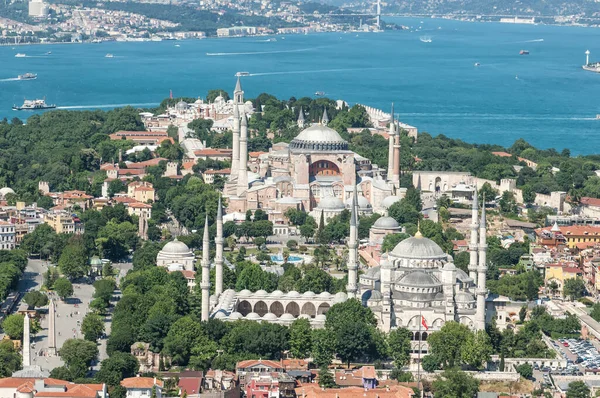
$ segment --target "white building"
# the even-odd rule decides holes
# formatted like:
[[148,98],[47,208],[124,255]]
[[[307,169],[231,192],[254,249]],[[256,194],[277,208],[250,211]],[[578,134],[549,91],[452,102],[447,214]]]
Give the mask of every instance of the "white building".
[[11,250],[15,248],[16,234],[15,229],[15,225],[4,221],[0,221],[0,250]]
[[152,378],[148,377],[130,377],[132,378],[127,378],[121,381],[120,385],[127,390],[126,397],[129,398],[150,398],[152,395],[152,389],[155,388],[156,396],[158,398],[162,398],[163,381],[155,379],[156,377]]
[[49,9],[47,4],[40,0],[30,0],[29,5],[28,12],[30,17],[39,18],[41,18],[47,16],[48,14]]

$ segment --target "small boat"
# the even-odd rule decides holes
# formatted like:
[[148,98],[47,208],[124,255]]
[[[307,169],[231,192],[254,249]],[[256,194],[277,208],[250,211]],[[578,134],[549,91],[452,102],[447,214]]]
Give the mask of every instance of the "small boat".
[[18,79],[21,80],[32,80],[37,78],[37,74],[30,73],[26,73],[22,75],[18,75]]
[[18,53],[14,56],[18,58],[26,57],[26,54],[22,53]]
[[317,96],[323,96],[326,94],[322,91],[316,91],[315,94]]
[[596,119],[599,120],[600,120],[600,114],[596,114]]
[[56,105],[52,104],[46,104],[45,99],[37,99],[33,100],[25,100],[22,106],[19,106],[15,105],[11,108],[14,110],[38,110],[51,109],[56,108]]
[[426,43],[431,43],[432,41],[431,37],[426,36],[422,36],[421,38],[420,36],[420,41]]
[[51,55],[52,53],[53,52],[49,51],[44,54],[46,55]]
[[175,44],[175,47],[180,47],[180,45],[179,44]]
[[517,74],[515,77],[515,80],[519,80],[519,78]]
[[266,41],[271,42],[275,42],[278,40],[275,38],[270,38]]
[[105,56],[105,58],[114,58],[114,55],[110,53],[107,53]]
[[520,50],[519,54],[522,55],[529,55],[529,51],[527,50]]
[[243,72],[238,72],[234,75],[237,77],[250,76],[250,73],[245,71]]
[[480,65],[479,61],[478,63],[477,61],[474,65],[475,67],[479,67]]

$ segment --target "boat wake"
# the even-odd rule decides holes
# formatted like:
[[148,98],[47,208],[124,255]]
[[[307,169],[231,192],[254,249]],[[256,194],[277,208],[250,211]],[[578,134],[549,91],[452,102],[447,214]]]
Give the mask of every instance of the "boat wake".
[[7,78],[5,79],[0,79],[0,82],[15,81],[21,80],[17,78]]
[[275,72],[252,73],[247,76],[262,76],[281,75],[298,74],[321,73],[343,72],[348,71],[356,71],[375,70],[394,69],[390,67],[383,67],[379,68],[354,68],[332,69],[310,70],[289,71]]
[[69,106],[60,106],[55,109],[58,109],[66,110],[71,109],[79,109],[102,108],[115,108],[129,106],[139,107],[154,106],[159,105],[158,101],[153,103],[137,103],[127,104],[129,103],[123,104],[113,104],[91,105]]
[[307,48],[292,50],[267,51],[249,52],[232,52],[210,53],[206,53],[207,56],[226,56],[249,55],[257,55],[272,54],[287,53],[304,52],[319,48],[321,47],[313,47],[311,48]]

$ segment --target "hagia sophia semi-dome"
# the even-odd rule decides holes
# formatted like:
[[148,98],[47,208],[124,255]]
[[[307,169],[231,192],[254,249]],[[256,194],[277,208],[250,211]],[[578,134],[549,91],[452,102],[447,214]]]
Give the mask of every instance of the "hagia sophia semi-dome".
[[383,208],[387,209],[393,205],[395,203],[401,200],[401,198],[397,196],[388,196],[382,200],[381,204]]
[[328,196],[321,199],[317,206],[319,209],[330,210],[341,210],[345,209],[344,203],[338,198],[333,196]]
[[[370,209],[372,207],[368,199],[361,195],[357,195],[359,211],[360,210]],[[351,197],[346,200],[346,207],[350,208],[352,205],[353,201],[353,197]]]
[[420,236],[416,237],[411,237],[404,240],[397,244],[395,248],[392,250],[391,255],[398,258],[418,259],[437,260],[446,260],[447,256],[437,243],[427,238]]
[[176,239],[166,244],[161,251],[164,254],[188,254],[190,251],[189,247],[184,243],[180,241]]
[[303,149],[317,151],[331,151],[348,150],[348,143],[334,130],[322,124],[314,124],[299,133],[291,142],[289,148],[293,150],[296,149]]

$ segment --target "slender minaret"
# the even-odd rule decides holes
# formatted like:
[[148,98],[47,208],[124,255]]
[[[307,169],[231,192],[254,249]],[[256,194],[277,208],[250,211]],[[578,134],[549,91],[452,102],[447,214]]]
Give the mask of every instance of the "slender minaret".
[[301,106],[298,117],[297,124],[300,129],[304,128],[305,122],[305,120],[303,110]]
[[486,274],[487,270],[486,257],[487,246],[486,237],[485,195],[482,202],[481,217],[479,228],[479,244],[478,248],[479,252],[478,283],[476,293],[477,291],[476,330],[485,330],[485,310],[487,290],[486,287]]
[[240,132],[240,117],[239,113],[238,104],[234,103],[233,115],[232,148],[231,178],[231,180],[236,179],[239,167],[239,152],[240,148],[239,144]]
[[209,317],[210,284],[210,272],[209,247],[208,214],[205,220],[204,234],[203,239],[203,253],[201,268],[202,266],[202,271],[201,288],[202,292],[201,315],[201,321],[208,321]]
[[395,129],[394,108],[394,104],[392,103],[390,122],[389,132],[389,136],[388,141],[389,139],[388,163],[387,180],[391,182],[393,178],[394,164],[394,151]]
[[52,298],[49,303],[49,319],[48,336],[49,340],[48,345],[48,355],[52,356],[56,355],[56,342],[55,319],[55,304]]
[[329,120],[327,113],[326,107],[325,106],[324,111],[322,118],[321,124],[325,126],[328,124]]
[[223,245],[224,241],[223,236],[223,219],[221,197],[219,195],[216,223],[217,228],[215,241],[216,245],[215,264],[215,294],[217,298],[220,296],[223,290]]
[[357,184],[354,185],[353,196],[353,204],[356,215],[356,223],[357,227],[359,226],[360,222],[359,215],[360,217],[360,210],[358,196]]
[[248,179],[247,172],[248,152],[247,141],[248,137],[247,134],[248,128],[246,114],[242,112],[241,125],[240,139],[239,146],[239,166],[238,173],[237,196],[240,197],[248,188]]
[[23,357],[22,360],[23,368],[31,366],[30,353],[30,319],[28,314],[26,313],[24,316],[23,342],[23,346],[22,353]]
[[469,276],[473,280],[476,285],[477,279],[478,255],[477,251],[478,249],[478,230],[479,226],[478,219],[478,193],[476,188],[475,192],[472,205],[472,218],[470,228],[471,229],[470,236],[469,248],[470,256],[470,261],[468,266]]
[[234,91],[234,103],[239,105],[244,104],[244,91],[242,90],[241,83],[239,75],[238,77]]
[[400,128],[395,129],[394,140],[394,161],[393,180],[399,188],[400,176]]
[[348,282],[346,287],[348,298],[355,298],[357,291],[357,280],[358,258],[357,254],[358,244],[358,228],[357,223],[356,200],[354,196],[352,202],[350,225],[350,234],[348,244],[349,253],[348,254],[348,262],[347,266],[348,270]]

